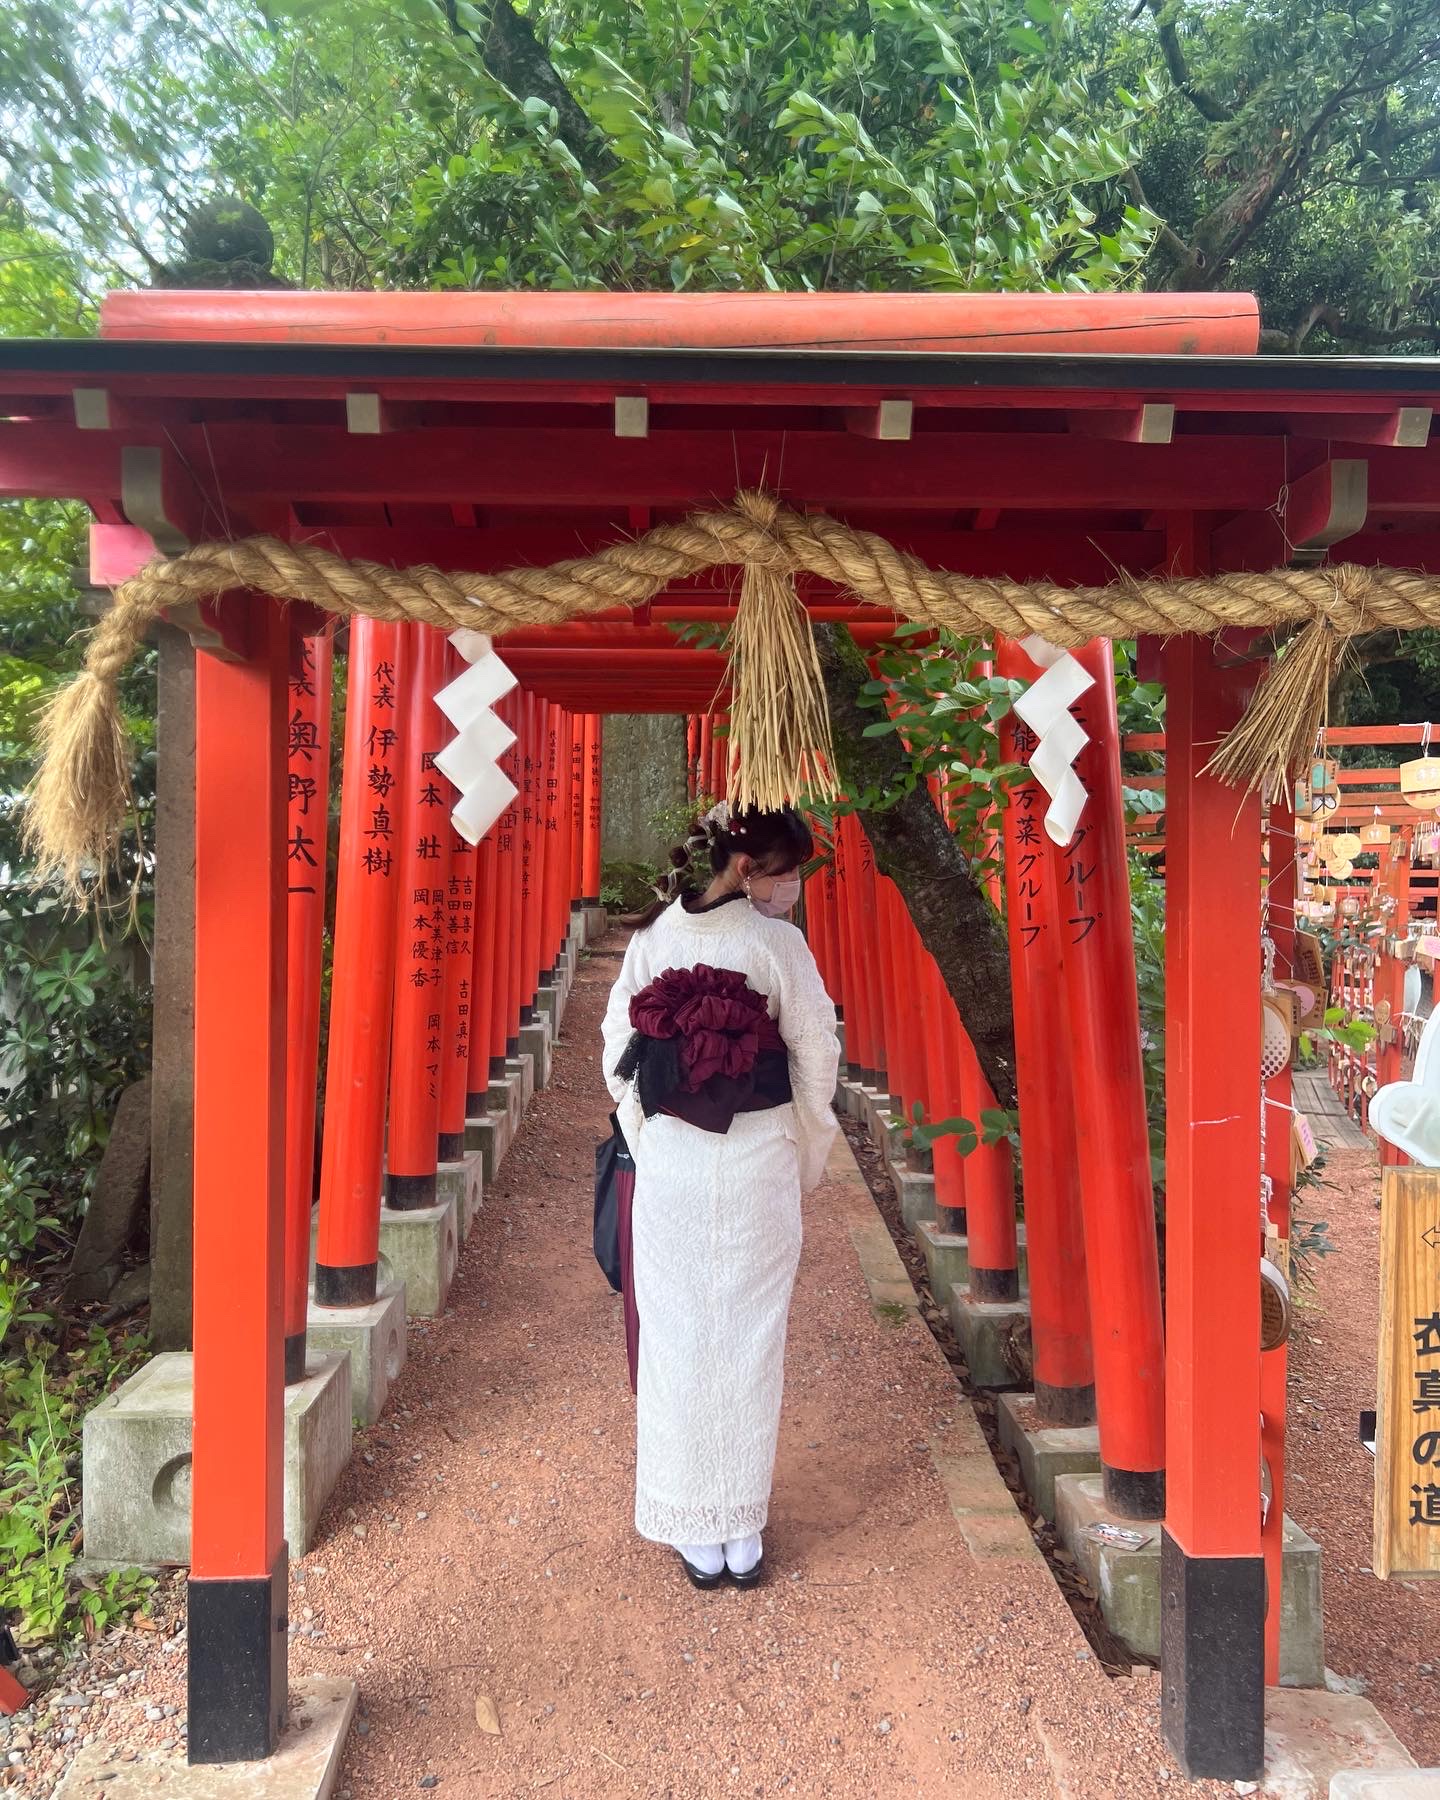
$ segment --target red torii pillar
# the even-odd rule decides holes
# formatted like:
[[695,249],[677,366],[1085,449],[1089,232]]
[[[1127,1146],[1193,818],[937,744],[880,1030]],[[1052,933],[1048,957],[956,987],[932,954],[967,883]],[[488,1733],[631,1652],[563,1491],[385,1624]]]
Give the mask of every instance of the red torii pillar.
[[351,625],[335,929],[315,1285],[316,1301],[323,1306],[365,1306],[375,1300],[393,980],[398,879],[395,857],[402,687],[401,626],[357,616]]
[[[1261,1020],[1259,944],[1260,802],[1204,772],[1216,743],[1239,718],[1259,668],[1203,637],[1181,636],[1166,648],[1167,1142],[1167,1509],[1161,1547],[1162,1724],[1167,1741],[1188,1776],[1250,1781],[1263,1774],[1265,1569],[1261,1551],[1260,1450],[1259,1120]],[[1224,1005],[1216,1006],[1216,982],[1224,978]]]
[[396,1210],[416,1210],[435,1205],[445,997],[445,927],[451,838],[449,783],[432,766],[444,743],[448,725],[433,699],[445,684],[445,638],[436,628],[408,623],[410,661],[400,787],[398,951],[395,972],[385,1190],[386,1204]]
[[584,854],[582,876],[582,894],[587,906],[599,905],[602,862],[602,819],[603,715],[591,713],[586,720],[584,810]]
[[479,1055],[484,1068],[484,1046],[476,1046],[475,1034],[479,1016],[475,984],[475,942],[477,930],[477,846],[470,843],[451,825],[444,950],[444,1008],[437,1155],[439,1162],[459,1162],[464,1156],[472,1056]]
[[304,1380],[315,1166],[317,1090],[326,887],[332,660],[333,637],[327,632],[312,637],[292,637],[289,678],[287,744],[287,857],[288,887],[286,1166],[286,1229],[284,1286],[285,1378],[288,1385]]
[[[1057,1426],[1089,1425],[1095,1420],[1094,1369],[1085,1274],[1084,1230],[1077,1173],[1069,1060],[1054,1027],[1063,1009],[1064,980],[1056,877],[1043,829],[1044,793],[1033,779],[1011,790],[1003,818],[1007,926],[1009,935],[1031,1310],[1036,1421]],[[1031,680],[1035,669],[1014,644],[1002,639],[995,646],[1000,674],[1013,679]],[[1002,760],[1028,766],[1029,748],[1021,748],[1018,721],[1010,713],[999,728]]]
[[1071,1057],[1077,1163],[1083,1213],[1101,1458],[1106,1500],[1120,1516],[1152,1520],[1165,1514],[1165,1373],[1158,1254],[1145,1105],[1112,655],[1108,642],[1096,640],[1074,654],[1095,681],[1072,708],[1089,735],[1075,765],[1087,797],[1079,828],[1065,850],[1050,844],[1062,929],[1067,1054]]
[[584,883],[583,878],[584,848],[584,824],[585,752],[588,717],[579,713],[569,715],[569,768],[568,772],[570,816],[569,894],[573,928],[577,944],[583,944]]
[[282,1515],[287,903],[286,716],[289,624],[282,609],[256,597],[248,611],[234,605],[226,632],[244,651],[234,662],[203,653],[196,656],[194,1080],[194,1298],[192,1544],[188,1591],[188,1759],[193,1765],[264,1759],[275,1750],[287,1708],[287,1558]]

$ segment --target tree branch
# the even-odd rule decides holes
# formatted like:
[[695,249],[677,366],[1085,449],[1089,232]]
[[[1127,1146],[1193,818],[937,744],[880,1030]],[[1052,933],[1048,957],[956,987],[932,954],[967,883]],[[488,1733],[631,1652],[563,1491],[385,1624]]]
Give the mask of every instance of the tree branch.
[[557,134],[588,174],[595,178],[612,172],[619,165],[604,137],[573,96],[536,35],[529,19],[517,13],[509,0],[491,0],[488,12],[488,27],[482,39],[466,29],[458,20],[456,0],[441,0],[451,31],[474,44],[488,72],[519,99],[538,97],[553,108],[558,118]]
[[[1017,1100],[1009,953],[1006,932],[924,784],[920,782],[885,809],[860,810],[858,816],[875,853],[877,867],[895,882],[925,946],[934,957],[999,1107],[1012,1110]],[[863,656],[844,628],[820,624],[814,630],[834,732],[836,768],[845,789],[853,794],[899,789],[910,765],[895,734],[867,739],[863,732],[878,716],[861,704],[860,690],[871,677]]]
[[1205,119],[1212,123],[1223,123],[1235,117],[1235,111],[1210,90],[1200,86],[1193,79],[1179,34],[1179,0],[1144,0],[1155,21],[1158,39],[1168,71],[1175,86]]

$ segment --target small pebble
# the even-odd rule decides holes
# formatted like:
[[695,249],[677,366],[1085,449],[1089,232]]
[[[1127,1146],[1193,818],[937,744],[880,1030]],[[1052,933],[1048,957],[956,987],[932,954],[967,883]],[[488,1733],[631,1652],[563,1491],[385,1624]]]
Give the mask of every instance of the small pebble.
[[438,1776],[431,1774],[420,1778],[417,1785],[422,1789],[433,1789],[437,1787],[439,1782]]
[[146,1707],[144,1716],[147,1722],[158,1722],[165,1716],[161,1707],[157,1705],[151,1705]]
[[881,1735],[888,1735],[892,1728],[891,1721],[887,1718],[882,1718],[877,1724],[875,1730]]
[[365,1720],[358,1720],[355,1725],[355,1729],[358,1735],[364,1737],[369,1735],[371,1730],[371,1726],[369,1722]]

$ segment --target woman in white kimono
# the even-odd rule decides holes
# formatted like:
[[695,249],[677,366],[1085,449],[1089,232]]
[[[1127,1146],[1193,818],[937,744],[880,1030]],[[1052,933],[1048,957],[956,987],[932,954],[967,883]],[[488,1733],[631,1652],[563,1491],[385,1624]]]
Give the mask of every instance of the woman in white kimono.
[[[838,1064],[835,1012],[802,933],[785,919],[801,892],[798,870],[814,851],[808,826],[793,809],[728,815],[722,805],[707,816],[675,861],[669,894],[638,921],[604,1021],[604,1074],[637,1166],[632,1219],[633,1291],[639,1319],[635,1528],[644,1538],[676,1548],[692,1583],[712,1588],[728,1573],[740,1586],[758,1583],[780,1416],[787,1317],[801,1243],[800,1197],[819,1184],[837,1128],[831,1107]],[[687,876],[691,854],[708,851],[710,882],[698,896]]]

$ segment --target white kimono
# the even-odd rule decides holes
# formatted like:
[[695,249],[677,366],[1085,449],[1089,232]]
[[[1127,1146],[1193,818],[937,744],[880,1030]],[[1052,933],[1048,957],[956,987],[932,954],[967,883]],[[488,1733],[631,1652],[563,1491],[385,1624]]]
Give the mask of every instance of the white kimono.
[[[832,1109],[838,1061],[835,1012],[806,941],[794,924],[761,915],[743,898],[695,915],[676,902],[631,940],[603,1022],[604,1074],[637,1165],[633,1215],[633,1281],[638,1318],[636,1531],[664,1544],[711,1545],[759,1533],[766,1523],[781,1408],[787,1316],[801,1244],[800,1198],[820,1182],[837,1129]],[[793,1103],[737,1117],[723,1136],[661,1113],[645,1121],[632,1085],[616,1080],[615,1068],[631,1038],[630,999],[662,972],[701,964],[741,972],[766,1002],[787,1048]]]

